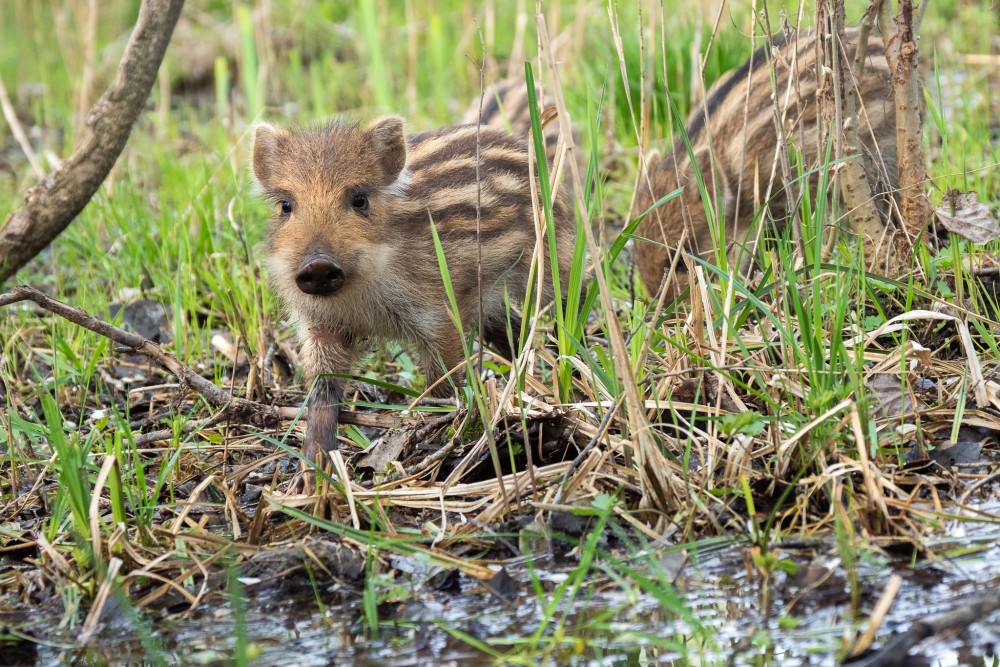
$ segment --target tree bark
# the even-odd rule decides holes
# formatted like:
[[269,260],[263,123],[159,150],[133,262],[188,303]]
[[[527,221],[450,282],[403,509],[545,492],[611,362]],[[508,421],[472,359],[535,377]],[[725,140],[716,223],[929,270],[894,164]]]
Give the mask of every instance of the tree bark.
[[[905,231],[911,242],[922,232],[930,217],[931,209],[925,190],[927,178],[922,151],[921,91],[919,83],[917,37],[920,21],[928,0],[923,1],[915,14],[913,0],[899,0],[897,16],[891,17],[891,1],[878,0],[879,27],[886,49],[886,56],[893,78],[897,119],[897,153],[900,190],[900,206]],[[893,19],[896,25],[894,30],[890,23]]]
[[136,24],[121,61],[115,80],[90,110],[86,122],[90,131],[71,156],[28,192],[23,208],[9,215],[0,232],[0,283],[10,277],[60,234],[85,207],[113,167],[127,141],[134,123],[144,106],[183,5],[183,0],[143,0]]
[[965,628],[975,622],[984,622],[989,615],[1000,608],[1000,591],[994,586],[984,591],[970,594],[966,603],[939,613],[916,620],[909,629],[888,639],[882,647],[867,657],[845,663],[850,667],[888,667],[892,665],[908,664],[909,650],[916,646],[927,637]]
[[[835,0],[831,3],[817,2],[817,29],[829,34],[830,38],[817,40],[817,48],[821,49],[821,61],[829,73],[820,90],[825,126],[833,125],[834,158],[838,159],[862,153],[859,131],[858,96],[858,82],[863,74],[863,55],[866,51],[868,30],[862,29],[853,61],[845,47],[845,10],[843,0]],[[887,227],[876,208],[872,185],[869,180],[864,159],[852,159],[843,163],[837,178],[853,232],[863,240],[866,269],[875,271],[882,270],[894,276],[900,261],[893,243],[887,243]],[[866,16],[869,20],[872,13],[870,9]]]

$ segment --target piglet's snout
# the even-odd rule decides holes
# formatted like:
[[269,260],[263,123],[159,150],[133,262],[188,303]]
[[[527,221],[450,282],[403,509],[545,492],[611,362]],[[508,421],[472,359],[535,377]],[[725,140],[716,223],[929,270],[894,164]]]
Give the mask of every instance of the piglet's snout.
[[326,296],[334,294],[344,285],[345,275],[342,269],[328,254],[311,254],[301,263],[295,277],[298,288],[304,293],[319,296]]

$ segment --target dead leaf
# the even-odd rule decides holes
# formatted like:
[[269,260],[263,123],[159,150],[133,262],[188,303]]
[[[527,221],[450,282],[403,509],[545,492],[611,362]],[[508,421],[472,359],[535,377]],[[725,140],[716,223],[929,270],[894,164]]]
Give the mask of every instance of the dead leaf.
[[237,359],[239,351],[233,342],[226,336],[217,332],[212,337],[210,341],[211,346],[231,362],[235,363]]
[[109,308],[111,318],[116,317],[121,311],[122,317],[122,327],[152,341],[160,343],[166,343],[171,341],[169,327],[168,312],[165,306],[159,302],[143,299],[139,299],[126,304],[114,303]]
[[412,435],[412,431],[400,429],[392,429],[368,449],[353,461],[354,466],[374,469],[377,473],[381,473],[392,463],[399,460],[400,455],[408,444]]
[[925,366],[930,366],[932,362],[933,350],[925,347],[916,341],[909,341],[911,350],[917,357],[920,363]]
[[905,388],[905,382],[899,376],[887,373],[876,373],[867,379],[866,384],[868,390],[875,399],[875,411],[884,417],[896,418],[912,411],[912,403]]
[[520,587],[503,567],[490,579],[482,582],[486,589],[499,601],[505,606],[510,606],[515,602],[520,591]]
[[938,219],[948,231],[959,235],[977,244],[982,244],[1000,238],[1000,224],[992,214],[988,206],[978,201],[976,191],[962,193],[954,189],[946,193],[942,205],[935,210]]

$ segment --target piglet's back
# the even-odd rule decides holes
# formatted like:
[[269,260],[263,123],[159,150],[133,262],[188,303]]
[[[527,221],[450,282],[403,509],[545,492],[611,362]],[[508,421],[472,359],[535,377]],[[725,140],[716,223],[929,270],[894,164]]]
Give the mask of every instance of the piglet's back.
[[[780,226],[787,215],[780,168],[775,168],[779,142],[775,127],[777,109],[790,144],[801,150],[806,170],[822,164],[819,153],[817,88],[816,31],[809,31],[772,39],[770,50],[762,46],[742,65],[717,81],[687,121],[686,130],[700,174],[726,225],[727,241],[742,241],[759,205],[755,198],[764,196],[774,174],[770,214]],[[639,183],[632,218],[649,209],[655,201],[682,186],[684,195],[654,210],[641,224],[636,234],[653,242],[639,242],[635,253],[643,281],[651,292],[659,287],[666,266],[672,261],[673,253],[687,230],[685,249],[708,260],[714,248],[708,219],[695,178],[695,170],[683,141],[678,141],[667,155],[649,166]],[[883,173],[882,192],[892,191],[897,181],[895,162],[895,118],[890,78],[881,40],[871,34],[867,47],[864,72],[858,83],[861,96],[859,127],[869,173]],[[848,57],[853,59],[858,39],[858,30],[846,31]],[[680,272],[685,268],[682,260],[678,265]]]
[[[529,157],[525,140],[496,127],[460,125],[442,128],[410,137],[408,143],[408,162],[404,174],[408,183],[405,197],[399,200],[401,218],[407,228],[426,231],[432,219],[442,240],[451,273],[459,294],[476,292],[478,261],[481,254],[483,276],[499,278],[504,273],[507,286],[515,298],[522,297],[536,235],[528,167]],[[563,282],[567,281],[576,228],[564,197],[559,197],[554,205],[559,257]],[[479,156],[477,174],[477,143]]]

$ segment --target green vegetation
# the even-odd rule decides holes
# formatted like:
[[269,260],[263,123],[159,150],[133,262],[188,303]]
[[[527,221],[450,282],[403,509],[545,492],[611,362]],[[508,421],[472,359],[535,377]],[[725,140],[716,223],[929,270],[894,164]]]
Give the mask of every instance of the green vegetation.
[[[565,296],[538,319],[532,358],[514,369],[487,356],[482,375],[471,342],[458,402],[411,404],[424,385],[407,351],[392,345],[367,362],[351,407],[381,416],[385,422],[342,425],[342,456],[312,497],[285,495],[298,468],[296,419],[266,433],[245,424],[205,423],[214,411],[172,376],[65,320],[16,306],[0,311],[0,610],[24,611],[43,598],[48,625],[0,624],[0,646],[39,641],[50,626],[63,644],[109,596],[139,630],[143,654],[160,663],[172,649],[151,633],[145,611],[187,611],[204,604],[228,605],[232,628],[223,658],[248,665],[263,651],[247,628],[255,602],[252,584],[240,583],[255,555],[289,548],[308,573],[306,604],[314,604],[318,620],[361,642],[401,642],[398,628],[427,629],[405,615],[410,594],[394,558],[485,583],[503,561],[535,604],[528,621],[478,636],[461,622],[435,617],[434,630],[501,663],[562,664],[622,655],[625,665],[668,654],[705,665],[729,656],[710,620],[695,614],[665,563],[682,552],[695,561],[736,543],[769,619],[775,583],[801,565],[781,549],[783,539],[823,537],[839,557],[853,612],[859,612],[869,542],[913,545],[909,558],[922,558],[947,521],[997,523],[995,514],[962,512],[972,475],[903,475],[908,455],[968,439],[961,425],[1000,431],[995,395],[977,404],[976,369],[999,361],[995,288],[984,287],[974,268],[992,265],[992,251],[951,236],[950,245],[920,251],[915,272],[898,280],[864,274],[856,245],[842,244],[824,260],[823,234],[843,212],[823,193],[838,165],[820,166],[799,208],[806,232],[803,257],[787,234],[777,234],[756,256],[757,274],[735,278],[725,255],[694,262],[702,277],[675,301],[658,302],[645,292],[631,261],[629,208],[641,151],[666,150],[702,91],[750,54],[751,17],[743,2],[717,19],[701,0],[610,4],[565,1],[546,3],[545,20],[560,68],[561,88],[578,136],[583,205],[602,254],[588,257],[582,230]],[[480,30],[485,45],[488,82],[528,71],[551,89],[548,61],[538,62],[533,2],[378,0],[250,3],[189,0],[148,105],[110,178],[68,231],[8,284],[26,283],[117,325],[150,324],[163,346],[233,395],[293,407],[305,398],[292,333],[267,285],[263,260],[268,212],[252,191],[248,129],[258,119],[290,124],[401,113],[413,132],[454,122],[479,93]],[[80,119],[112,76],[139,3],[102,3],[92,44],[83,25],[88,3],[0,2],[0,76],[46,170],[70,152],[83,131]],[[959,56],[997,53],[995,16],[985,4],[945,0],[932,4],[924,28],[927,50],[925,143],[936,206],[947,189],[974,190],[994,208],[1000,202],[997,73]],[[0,119],[0,214],[16,209],[35,179],[5,120]],[[406,440],[398,460],[360,463],[354,453],[382,438]],[[326,539],[361,555],[356,577],[338,571],[316,543]],[[811,20],[811,4],[768,2],[770,24]],[[764,625],[739,648],[768,665],[777,629]],[[350,619],[332,619],[331,582],[351,588]],[[413,468],[446,443],[457,451],[446,467]],[[551,232],[552,194],[543,179],[539,209]],[[161,304],[162,314],[136,316],[122,305]],[[535,108],[535,156],[546,153]],[[777,608],[781,623],[793,629],[801,619]],[[711,44],[700,75],[692,59]],[[849,23],[868,3],[848,2]],[[636,609],[656,608],[655,629]],[[92,87],[81,89],[84,67],[95,74]],[[646,104],[646,137],[640,139],[641,102]],[[823,646],[846,653],[839,636]]]

